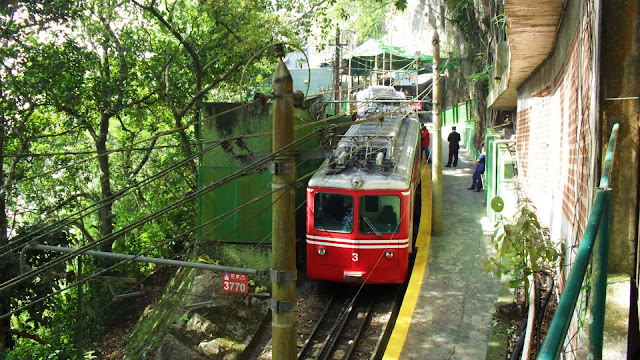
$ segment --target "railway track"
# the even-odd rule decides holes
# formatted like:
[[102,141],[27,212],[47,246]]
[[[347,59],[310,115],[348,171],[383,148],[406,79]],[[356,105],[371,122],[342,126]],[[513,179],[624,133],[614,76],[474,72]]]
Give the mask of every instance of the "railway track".
[[[297,339],[297,359],[368,360],[380,359],[386,347],[404,292],[404,287],[395,285],[370,285],[359,287],[311,281],[299,291],[298,304]],[[244,354],[242,359],[274,360],[271,353],[270,329],[268,325],[270,321],[270,315],[265,323],[267,334],[259,347]]]
[[383,350],[387,336],[388,322],[392,320],[397,296],[389,297],[389,286],[359,288],[344,286],[335,286],[334,290],[322,310],[313,315],[316,319],[307,319],[298,323],[298,359],[309,359],[318,360],[337,359],[342,360],[351,359],[358,360],[379,358],[378,350]]

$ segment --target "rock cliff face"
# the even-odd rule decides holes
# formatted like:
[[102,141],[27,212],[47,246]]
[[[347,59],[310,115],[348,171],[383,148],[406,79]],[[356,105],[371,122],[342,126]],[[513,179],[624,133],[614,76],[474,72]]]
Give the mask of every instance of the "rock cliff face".
[[233,359],[238,358],[250,341],[267,313],[267,308],[261,304],[248,306],[244,294],[222,292],[222,274],[218,272],[188,269],[180,269],[169,283],[162,297],[146,309],[133,332],[128,336],[126,346],[127,359],[181,360],[220,359]]
[[474,0],[472,7],[467,0],[408,0],[405,12],[395,12],[390,18],[385,20],[386,36],[383,42],[412,51],[419,51],[424,54],[433,54],[432,40],[434,31],[438,31],[440,42],[440,48],[443,65],[449,58],[449,70],[442,79],[443,84],[442,109],[446,109],[469,100],[473,100],[475,112],[472,117],[478,119],[476,133],[478,134],[477,145],[482,142],[486,120],[486,104],[485,99],[488,93],[488,69],[484,66],[491,62],[492,50],[490,36],[493,26],[492,18],[496,17],[498,10],[489,0]]

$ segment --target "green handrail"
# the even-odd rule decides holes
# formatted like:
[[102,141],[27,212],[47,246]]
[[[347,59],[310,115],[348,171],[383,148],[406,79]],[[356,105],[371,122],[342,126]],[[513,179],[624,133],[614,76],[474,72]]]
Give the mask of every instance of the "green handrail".
[[577,255],[547,334],[537,359],[542,360],[553,360],[557,359],[561,351],[570,323],[595,243],[596,245],[596,252],[593,265],[594,275],[594,302],[592,309],[594,320],[591,332],[592,343],[589,347],[590,353],[597,359],[602,357],[602,344],[604,316],[604,303],[606,299],[606,273],[608,253],[608,231],[610,199],[612,190],[609,186],[609,178],[618,131],[619,125],[613,124],[605,158],[603,173],[586,229],[578,249]]

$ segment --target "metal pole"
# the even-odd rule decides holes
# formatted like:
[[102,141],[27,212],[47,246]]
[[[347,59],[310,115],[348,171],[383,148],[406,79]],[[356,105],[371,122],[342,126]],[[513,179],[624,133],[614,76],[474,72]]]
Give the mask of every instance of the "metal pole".
[[558,359],[560,353],[566,336],[581,289],[587,268],[590,262],[595,239],[602,217],[607,195],[605,190],[597,190],[596,197],[585,231],[577,251],[576,257],[572,265],[563,293],[559,300],[556,311],[549,327],[546,337],[539,353],[537,359],[542,360],[551,360]]
[[[269,270],[252,269],[217,265],[204,263],[165,259],[141,256],[88,250],[81,253],[87,255],[130,261],[154,263],[157,264],[184,267],[195,268],[207,270],[226,272],[231,272],[261,276],[269,275]],[[25,258],[27,250],[39,250],[72,253],[78,251],[78,249],[45,245],[35,244],[31,245],[27,244],[22,250],[20,256],[21,272],[25,272]]]
[[[594,292],[600,292],[593,297],[594,304],[591,310],[600,312],[599,316],[594,316],[594,321],[591,328],[591,333],[590,358],[601,358],[604,315],[606,296],[606,276],[608,264],[609,230],[609,225],[601,222],[609,222],[610,201],[612,196],[609,181],[618,134],[619,124],[614,124],[608,144],[602,176],[584,234],[580,243],[562,294],[559,300],[556,311],[549,327],[548,332],[537,358],[539,360],[554,360],[559,357],[573,314],[577,300],[580,294],[587,268],[591,261],[592,251],[596,250],[593,261]],[[597,336],[601,339],[594,340]]]
[[591,359],[602,359],[604,325],[605,321],[605,315],[607,284],[607,278],[609,247],[609,221],[610,212],[611,192],[607,191],[604,195],[603,206],[603,211],[594,245],[592,265],[592,278],[593,284],[591,313],[592,321],[590,329],[589,344],[589,355]]
[[432,211],[432,235],[440,235],[442,230],[442,159],[441,110],[441,98],[440,71],[439,36],[434,27],[434,32],[432,40],[433,50],[433,65],[432,63],[434,77],[433,82],[433,103],[432,110],[434,130],[434,135],[432,161],[433,165],[432,174],[432,194],[433,198]]
[[[604,197],[603,214],[595,241],[594,245],[592,265],[592,279],[593,283],[591,314],[593,318],[590,330],[589,341],[589,356],[593,359],[602,359],[603,343],[603,335],[605,323],[606,297],[608,274],[608,266],[610,239],[609,235],[610,229],[610,216],[612,196],[611,191],[606,191]],[[615,123],[612,128],[610,138],[605,156],[605,161],[599,186],[601,189],[608,190],[611,186],[609,179],[613,163],[613,159],[619,130],[619,124]]]
[[[297,316],[296,293],[295,234],[295,195],[293,185],[295,181],[295,161],[292,153],[284,153],[275,158],[272,177],[274,193],[273,202],[272,229],[273,233],[272,244],[272,291],[273,297],[270,301],[270,306],[272,310],[272,358],[282,360],[292,360],[296,358],[296,322]],[[274,103],[273,108],[273,152],[277,151],[293,142],[294,138],[293,115],[293,83],[291,75],[285,64],[281,61],[277,66],[273,82]]]

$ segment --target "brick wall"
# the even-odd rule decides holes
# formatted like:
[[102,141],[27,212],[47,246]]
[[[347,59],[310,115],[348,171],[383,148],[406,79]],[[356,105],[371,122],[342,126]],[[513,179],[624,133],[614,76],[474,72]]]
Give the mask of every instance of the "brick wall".
[[565,242],[568,247],[575,245],[581,237],[585,228],[592,200],[594,179],[590,178],[593,171],[595,150],[592,132],[594,118],[592,108],[594,92],[592,30],[592,16],[593,0],[589,0],[584,5],[583,17],[564,33],[566,40],[558,42],[559,46],[566,44],[556,57],[552,56],[543,69],[532,77],[533,81],[519,90],[517,116],[517,156],[519,176],[527,197],[533,200],[542,221],[551,228],[552,236]]
[[[582,8],[568,16],[569,20],[561,28],[554,52],[548,60],[518,89],[517,128],[517,160],[519,175],[526,196],[532,199],[538,211],[539,218],[550,230],[552,239],[557,242],[563,242],[566,248],[564,265],[569,266],[574,262],[576,248],[584,232],[592,204],[596,181],[594,177],[596,146],[593,132],[596,121],[594,108],[595,100],[594,56],[592,30],[593,26],[593,0],[588,0],[581,3]],[[565,350],[568,358],[574,358],[577,347],[577,338],[570,335],[571,343]],[[573,323],[568,334],[575,334],[578,330],[578,323]],[[564,286],[563,278],[558,279],[560,289]]]

